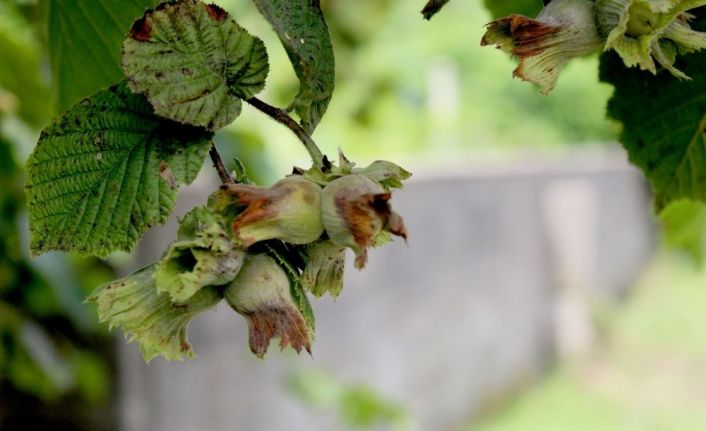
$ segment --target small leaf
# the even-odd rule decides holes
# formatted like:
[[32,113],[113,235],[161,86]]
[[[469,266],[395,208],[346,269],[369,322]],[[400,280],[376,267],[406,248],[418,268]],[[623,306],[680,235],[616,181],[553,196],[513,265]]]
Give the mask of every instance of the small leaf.
[[394,188],[400,189],[403,188],[403,181],[411,178],[412,174],[401,167],[391,162],[379,160],[374,162],[366,168],[353,168],[351,173],[363,175],[379,183],[388,190]]
[[251,35],[234,21],[227,12],[215,5],[209,5],[197,0],[179,0],[163,3],[153,10],[148,10],[143,17],[135,21],[123,45],[122,68],[129,79],[131,90],[146,94],[157,114],[180,122],[215,130],[230,124],[240,113],[243,99],[249,98],[261,91],[264,87],[269,68],[266,50],[261,40]]
[[328,29],[321,11],[319,0],[254,0],[259,11],[271,24],[282,42],[300,82],[300,90],[291,105],[301,120],[301,125],[311,135],[327,110],[335,85],[335,59]]
[[684,56],[680,64],[683,71],[693,77],[693,81],[681,81],[664,72],[656,76],[634,69],[626,69],[618,56],[614,54],[602,56],[601,79],[615,86],[615,94],[609,103],[608,112],[611,117],[623,123],[621,141],[628,153],[631,162],[640,167],[651,184],[656,196],[657,209],[661,209],[674,200],[684,198],[706,202],[706,52]]
[[83,254],[105,256],[114,251],[129,251],[145,231],[153,225],[165,222],[173,207],[178,185],[190,183],[196,176],[210,147],[210,133],[159,118],[154,115],[145,97],[131,93],[124,82],[98,93],[75,106],[44,130],[34,151],[27,162],[27,187],[32,253],[39,254],[52,250],[77,251]]
[[155,267],[152,265],[129,276],[98,287],[86,301],[96,303],[100,321],[109,323],[110,328],[120,325],[129,341],[139,341],[146,362],[159,355],[163,356],[168,360],[180,360],[196,357],[187,338],[188,326],[193,317],[217,304],[222,297],[217,289],[211,287],[200,290],[184,304],[173,304],[166,293],[158,293],[155,285],[154,276]]
[[301,275],[298,268],[301,266],[298,257],[298,253],[283,242],[274,241],[267,243],[265,247],[271,257],[275,259],[280,266],[286,273],[290,281],[290,292],[299,311],[303,316],[311,333],[312,339],[315,329],[315,317],[310,303],[306,294],[303,289],[301,281]]

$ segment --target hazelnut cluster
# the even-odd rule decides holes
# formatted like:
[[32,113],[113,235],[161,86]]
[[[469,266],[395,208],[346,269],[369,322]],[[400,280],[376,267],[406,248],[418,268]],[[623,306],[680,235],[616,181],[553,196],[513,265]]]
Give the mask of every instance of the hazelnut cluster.
[[547,94],[555,87],[561,68],[572,59],[594,53],[600,50],[617,52],[627,67],[636,67],[657,74],[657,64],[679,79],[690,79],[687,75],[675,67],[676,57],[706,48],[706,34],[692,29],[691,22],[694,16],[688,12],[706,4],[706,0],[551,0],[535,19],[517,15],[511,15],[489,23],[480,45],[494,45],[518,58],[519,66],[514,72],[515,77],[538,84],[542,93]]
[[279,338],[281,348],[289,346],[298,352],[303,349],[311,352],[315,320],[306,292],[319,297],[328,293],[334,297],[342,291],[346,248],[355,252],[355,265],[359,270],[366,265],[368,248],[386,243],[394,235],[407,239],[407,233],[403,220],[390,206],[391,191],[412,175],[392,162],[378,161],[365,168],[357,168],[341,154],[339,166],[332,166],[324,173],[321,169],[299,170],[269,187],[261,187],[244,182],[224,185],[210,197],[208,205],[194,209],[181,222],[177,237],[158,262],[125,278],[100,286],[87,300],[97,303],[100,320],[121,327],[130,338],[139,342],[146,360],[161,355],[172,361],[195,357],[185,332],[188,324],[195,315],[210,308],[223,299],[248,322],[251,351],[259,357],[264,356],[272,339]]

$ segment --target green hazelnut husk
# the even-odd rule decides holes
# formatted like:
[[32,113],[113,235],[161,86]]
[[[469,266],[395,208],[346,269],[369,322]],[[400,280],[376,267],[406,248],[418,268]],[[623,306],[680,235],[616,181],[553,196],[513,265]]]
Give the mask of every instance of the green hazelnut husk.
[[406,239],[407,232],[401,217],[392,211],[389,202],[391,195],[378,183],[363,175],[351,174],[334,180],[324,188],[322,195],[322,214],[324,227],[331,241],[340,246],[350,248],[356,253],[356,259],[355,264],[358,269],[364,267],[367,260],[367,249],[374,245],[375,239],[385,230]]
[[88,297],[87,301],[96,303],[100,322],[108,322],[110,328],[120,325],[129,341],[137,341],[147,362],[160,355],[169,360],[177,360],[190,359],[196,357],[187,338],[187,331],[190,321],[198,314],[212,307],[223,298],[218,289],[211,287],[201,289],[183,304],[174,304],[167,293],[158,293],[154,278],[155,264],[146,268],[124,278],[100,286]]
[[221,192],[232,197],[235,205],[246,208],[235,219],[232,224],[232,230],[236,241],[246,248],[258,242],[272,239],[276,239],[293,244],[306,244],[317,240],[324,231],[320,210],[321,194],[321,186],[299,175],[293,175],[278,182],[271,187],[266,188],[243,184],[223,185]]
[[317,297],[321,297],[328,293],[334,298],[338,296],[343,288],[345,261],[345,248],[334,243],[333,241],[327,239],[315,242],[307,245],[306,249],[307,263],[301,276],[301,283],[303,288]]
[[264,254],[247,255],[241,270],[233,281],[225,288],[224,297],[229,305],[246,319],[249,327],[249,342],[251,351],[260,358],[264,356],[273,338],[279,338],[281,349],[290,346],[299,353],[302,349],[310,352],[313,338],[312,329],[293,298],[291,288],[291,281],[284,270],[271,256]]
[[199,290],[207,286],[218,286],[227,284],[235,278],[244,260],[245,252],[234,244],[222,218],[214,213],[210,208],[200,207],[192,211],[182,220],[177,241],[171,245],[157,264],[154,276],[158,292],[167,292],[175,303],[185,303]]
[[606,40],[604,49],[616,51],[626,66],[638,68],[657,74],[657,63],[679,79],[691,79],[674,66],[677,56],[694,52],[706,48],[706,33],[693,30],[690,25],[691,16],[688,11],[697,7],[706,5],[706,0],[673,0],[665,1],[643,0],[597,0],[595,4],[596,19],[601,34]]
[[542,94],[548,94],[556,85],[561,70],[571,59],[584,56],[598,51],[602,45],[602,40],[599,35],[594,16],[594,2],[590,0],[553,0],[533,19],[519,15],[512,15],[493,21],[487,25],[487,31],[481,41],[481,46],[494,45],[499,49],[512,55],[519,60],[519,66],[513,71],[513,76],[539,85]]

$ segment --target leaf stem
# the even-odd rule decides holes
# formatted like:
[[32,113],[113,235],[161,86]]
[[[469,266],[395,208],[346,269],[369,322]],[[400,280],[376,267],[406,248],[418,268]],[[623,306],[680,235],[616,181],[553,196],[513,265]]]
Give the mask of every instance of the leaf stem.
[[223,184],[234,184],[235,181],[225,166],[221,157],[214,144],[211,148],[209,151],[209,154],[216,170]]
[[270,105],[259,99],[254,97],[244,100],[249,104],[291,130],[304,145],[310,156],[315,167],[324,171],[330,169],[330,163],[307,132],[284,110]]

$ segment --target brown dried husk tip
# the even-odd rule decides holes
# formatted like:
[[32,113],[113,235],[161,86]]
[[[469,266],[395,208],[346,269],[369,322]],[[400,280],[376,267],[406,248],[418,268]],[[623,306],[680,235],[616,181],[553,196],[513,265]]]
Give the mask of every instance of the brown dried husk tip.
[[272,339],[279,338],[281,349],[290,346],[299,353],[303,349],[311,353],[312,334],[309,325],[291,296],[290,281],[285,272],[272,257],[262,254],[258,255],[249,255],[235,280],[224,290],[224,297],[231,307],[247,319],[249,330],[249,340],[251,351],[260,358],[264,356]]
[[317,240],[323,232],[320,207],[321,189],[319,185],[300,176],[292,176],[284,179],[269,188],[240,184],[230,184],[222,186],[222,192],[231,195],[235,206],[245,207],[244,211],[233,221],[232,228],[235,237],[244,247],[248,247],[260,241],[272,239],[278,239],[293,244],[306,244]]
[[535,20],[521,15],[511,15],[492,22],[487,25],[487,31],[481,41],[481,46],[494,45],[518,58],[519,64],[512,74],[515,77],[538,84],[542,93],[547,94],[555,87],[560,71],[569,60],[595,52],[601,47],[602,43],[594,18],[593,2],[589,0],[554,0],[545,7]]

